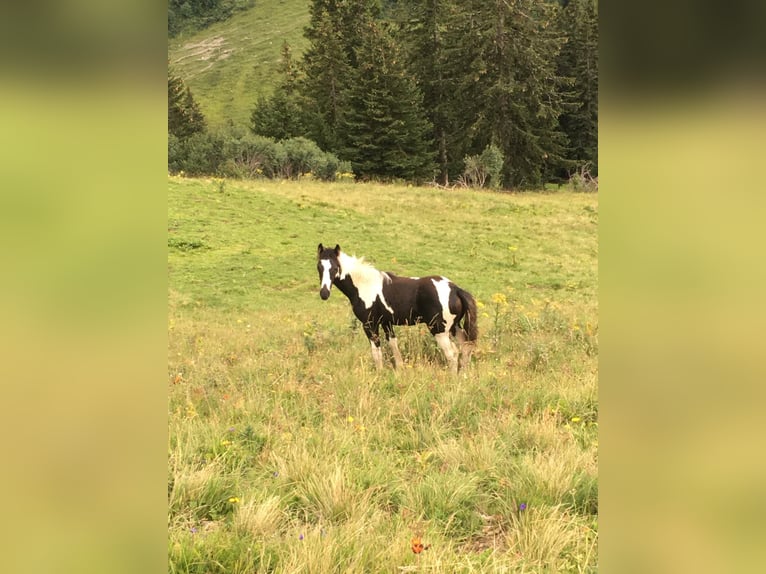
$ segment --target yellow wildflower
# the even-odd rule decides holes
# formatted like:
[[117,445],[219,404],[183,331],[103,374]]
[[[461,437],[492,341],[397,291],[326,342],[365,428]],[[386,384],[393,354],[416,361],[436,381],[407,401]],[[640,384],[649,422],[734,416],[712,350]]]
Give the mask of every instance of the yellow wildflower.
[[497,304],[507,305],[507,299],[505,295],[506,294],[501,293],[497,292],[499,293],[494,293],[492,296],[492,301]]

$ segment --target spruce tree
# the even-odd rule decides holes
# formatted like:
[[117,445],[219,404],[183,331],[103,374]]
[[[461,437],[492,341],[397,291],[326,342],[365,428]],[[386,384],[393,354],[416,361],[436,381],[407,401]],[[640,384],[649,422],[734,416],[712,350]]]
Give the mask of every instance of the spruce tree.
[[464,124],[464,153],[478,154],[490,144],[498,145],[504,157],[503,185],[507,187],[537,187],[546,180],[553,169],[564,161],[566,139],[559,125],[559,117],[566,107],[561,95],[567,80],[557,74],[556,59],[562,40],[554,24],[555,5],[537,0],[467,0],[461,3],[453,20],[464,41],[456,44],[454,59],[464,65],[465,73],[457,83],[456,94]]
[[270,97],[260,96],[251,115],[251,129],[255,134],[273,138],[279,140],[303,136],[307,133],[305,104],[301,95],[297,90],[299,79],[299,73],[298,68],[294,62],[289,44],[285,41],[282,46],[279,70],[281,77],[281,81]]
[[432,127],[426,118],[422,106],[422,95],[405,68],[402,54],[390,36],[377,22],[370,20],[362,43],[356,51],[357,68],[354,72],[348,99],[348,107],[341,119],[346,144],[340,157],[350,160],[355,172],[363,178],[401,179],[421,181],[431,177],[434,168],[431,140]]
[[347,94],[352,70],[345,39],[328,11],[315,2],[312,8],[312,22],[305,35],[312,42],[304,54],[302,66],[303,76],[298,89],[304,98],[307,121],[307,136],[318,144],[322,150],[337,152],[341,146],[342,134],[339,130],[340,118],[346,106]]
[[179,76],[175,75],[168,65],[168,133],[182,140],[187,138],[196,133],[204,132],[206,125],[206,121],[197,103],[194,99],[190,90]]
[[345,146],[344,134],[340,127],[341,116],[345,113],[353,71],[357,66],[357,48],[361,45],[368,21],[379,18],[380,12],[377,0],[312,0],[310,7],[310,22],[304,33],[310,44],[304,54],[302,66],[303,75],[299,89],[307,118],[307,136],[319,144],[322,149],[337,152]]
[[438,168],[437,181],[446,186],[450,179],[450,168],[455,159],[453,155],[454,121],[453,115],[455,86],[453,70],[449,68],[448,54],[449,50],[449,15],[455,6],[454,0],[414,0],[399,8],[397,18],[400,22],[397,37],[402,43],[407,51],[408,67],[418,80],[419,85],[422,90],[426,115],[433,126],[433,137],[437,152],[436,156]]
[[567,36],[567,41],[561,51],[559,59],[559,74],[573,78],[570,98],[573,104],[573,109],[563,114],[560,120],[561,125],[569,140],[568,157],[579,167],[587,163],[591,164],[590,173],[595,176],[598,174],[598,11],[597,0],[570,0],[561,12],[559,20],[561,28]]
[[303,119],[303,109],[295,95],[287,93],[283,87],[277,87],[271,97],[260,97],[251,115],[251,129],[254,134],[268,137],[279,140],[303,136],[306,130]]
[[506,11],[505,53],[496,52],[501,70],[492,91],[494,101],[501,104],[493,108],[497,113],[489,115],[497,128],[494,134],[505,154],[504,179],[507,184],[524,187],[538,186],[544,183],[556,168],[564,162],[566,139],[559,125],[559,117],[566,108],[562,95],[568,81],[557,74],[556,59],[563,40],[555,25],[556,5],[528,0],[513,0],[513,9]]

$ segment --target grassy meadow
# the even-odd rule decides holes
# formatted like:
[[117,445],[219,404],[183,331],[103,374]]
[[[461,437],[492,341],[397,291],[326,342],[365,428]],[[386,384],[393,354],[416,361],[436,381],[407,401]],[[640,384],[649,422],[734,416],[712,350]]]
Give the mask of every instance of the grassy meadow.
[[[568,192],[515,194],[368,184],[297,181],[239,181],[169,177],[168,209],[169,339],[168,350],[169,433],[168,486],[169,572],[229,573],[430,572],[592,572],[597,570],[598,454],[597,195]],[[420,326],[397,328],[405,369],[375,371],[367,341],[344,296],[335,289],[327,302],[320,299],[315,255],[318,242],[341,247],[383,269],[405,275],[443,274],[476,296],[480,307],[478,348],[470,367],[455,377],[449,373],[432,337]],[[414,535],[430,548],[417,555],[410,548]]]

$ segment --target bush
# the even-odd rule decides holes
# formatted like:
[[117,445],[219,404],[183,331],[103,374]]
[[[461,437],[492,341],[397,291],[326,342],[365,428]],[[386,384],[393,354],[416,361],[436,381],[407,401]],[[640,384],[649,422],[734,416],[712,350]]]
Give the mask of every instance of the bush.
[[177,173],[182,170],[181,163],[184,156],[184,148],[180,139],[172,134],[168,134],[168,171],[171,173]]
[[482,163],[489,179],[489,186],[496,189],[500,189],[502,182],[502,171],[504,160],[503,154],[499,148],[493,144],[489,144],[484,150],[480,156],[481,165]]
[[183,140],[169,134],[168,139],[168,168],[171,173],[177,173],[182,171],[191,176],[212,175],[218,174],[225,158],[223,153],[224,143],[223,136],[206,132],[199,132]]
[[484,187],[487,183],[494,188],[500,188],[502,181],[502,168],[504,160],[503,154],[499,148],[493,144],[489,144],[480,155],[473,155],[464,157],[464,171],[462,177],[464,183],[468,186],[472,186]]
[[238,137],[234,136],[227,139],[224,148],[224,155],[226,159],[222,169],[222,175],[241,178],[274,177],[276,170],[276,166],[282,155],[275,141],[266,137],[247,133]]
[[588,161],[572,174],[570,174],[569,181],[573,191],[590,192],[594,192],[598,191],[598,178],[591,175],[590,170],[591,165]]
[[316,177],[325,181],[334,181],[340,178],[341,174],[346,173],[350,173],[352,170],[351,163],[348,161],[339,160],[334,154],[328,153],[323,153],[323,157],[313,171]]
[[312,141],[302,137],[287,139],[281,142],[285,153],[285,160],[281,167],[281,175],[286,178],[293,179],[305,173],[313,172],[323,158],[324,152]]
[[286,139],[278,144],[284,154],[275,170],[275,175],[286,178],[294,179],[304,174],[311,173],[318,178],[327,181],[334,181],[341,170],[350,169],[350,162],[342,162],[333,154],[321,150],[315,142],[302,137]]
[[342,173],[351,172],[350,162],[340,160],[333,154],[322,151],[313,141],[300,137],[277,142],[268,137],[246,133],[213,134],[204,131],[182,140],[169,133],[168,138],[168,170],[172,173],[184,172],[190,176],[215,175],[241,179],[262,177],[295,179],[309,172],[320,180],[333,181]]

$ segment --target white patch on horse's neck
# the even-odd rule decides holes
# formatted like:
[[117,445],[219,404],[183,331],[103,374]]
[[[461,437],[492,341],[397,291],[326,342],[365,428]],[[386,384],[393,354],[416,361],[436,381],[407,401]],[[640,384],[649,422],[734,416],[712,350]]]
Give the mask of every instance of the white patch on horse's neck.
[[389,312],[393,314],[393,309],[389,306],[384,297],[382,289],[384,278],[387,282],[391,280],[387,274],[379,271],[362,259],[350,256],[342,252],[338,255],[338,259],[341,269],[341,280],[350,275],[352,281],[358,292],[360,298],[368,309],[372,306],[375,300],[379,297],[382,303]]
[[451,290],[448,279],[442,276],[440,280],[432,279],[436,289],[439,300],[442,306],[442,314],[445,321],[445,329],[448,333],[453,324],[456,315],[451,313],[449,309],[449,299]]
[[324,269],[322,276],[321,287],[325,287],[329,290],[332,284],[332,279],[330,275],[331,263],[328,259],[324,259],[319,261]]

